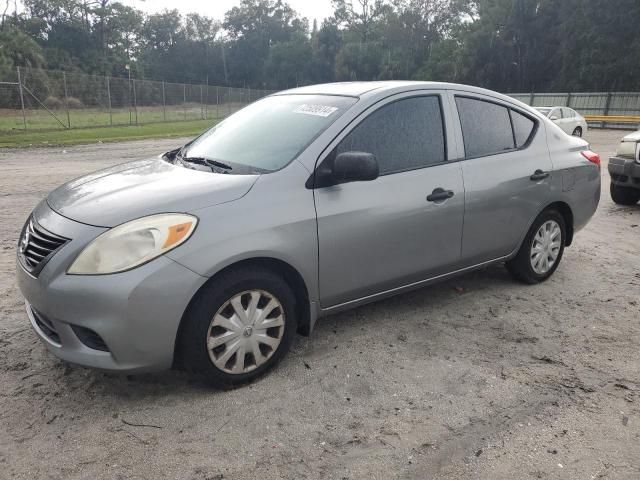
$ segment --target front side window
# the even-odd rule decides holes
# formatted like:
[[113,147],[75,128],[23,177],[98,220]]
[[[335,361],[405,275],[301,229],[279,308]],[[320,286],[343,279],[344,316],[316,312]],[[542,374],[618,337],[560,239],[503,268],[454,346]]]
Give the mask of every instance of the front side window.
[[575,117],[575,112],[572,110],[568,108],[562,108],[563,118],[571,118]]
[[352,151],[360,151],[374,154],[378,162],[380,175],[388,174],[417,169],[446,161],[446,152],[442,111],[438,95],[431,96],[415,97],[399,100],[384,106],[373,112],[352,130],[340,143],[335,150],[337,154]]
[[468,157],[477,157],[500,153],[514,149],[514,138],[508,108],[486,101],[464,97],[455,97],[462,129],[466,155]]
[[537,110],[543,115],[546,117],[549,117],[552,110],[551,108],[545,107],[537,107],[536,110]]
[[221,163],[242,171],[251,170],[262,172],[275,171],[285,166],[312,142],[321,133],[356,102],[357,98],[326,95],[282,95],[264,98],[239,111],[211,129],[185,148],[181,155],[185,158],[198,158]]

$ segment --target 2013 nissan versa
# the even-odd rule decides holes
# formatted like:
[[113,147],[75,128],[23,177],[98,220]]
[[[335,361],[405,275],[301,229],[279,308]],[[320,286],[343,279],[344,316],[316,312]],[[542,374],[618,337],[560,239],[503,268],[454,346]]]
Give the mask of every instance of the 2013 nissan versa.
[[159,157],[116,166],[72,181],[55,190],[37,206],[26,223],[19,242],[17,275],[31,324],[48,349],[65,361],[106,370],[138,372],[179,366],[208,375],[217,385],[245,382],[264,373],[286,354],[295,333],[310,334],[317,318],[502,261],[517,280],[532,284],[547,280],[559,266],[564,249],[595,212],[600,198],[600,159],[583,140],[568,135],[541,114],[511,98],[479,88],[444,83],[412,82],[358,82],[304,87],[268,96],[239,111],[180,149]]

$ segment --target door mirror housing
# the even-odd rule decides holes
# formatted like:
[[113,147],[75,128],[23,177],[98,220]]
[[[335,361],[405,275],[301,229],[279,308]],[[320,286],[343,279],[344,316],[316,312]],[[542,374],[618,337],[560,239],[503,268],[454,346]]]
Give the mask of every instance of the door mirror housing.
[[337,155],[335,159],[332,171],[332,175],[337,183],[345,183],[359,181],[372,181],[379,177],[379,167],[375,155],[365,152],[353,151],[351,152],[345,152]]
[[551,121],[555,121],[559,120],[559,117],[556,115],[552,115],[550,118]]
[[375,155],[365,152],[353,151],[337,154],[333,154],[326,158],[320,167],[315,171],[315,179],[312,186],[307,182],[307,188],[320,188],[332,186],[340,184],[361,181],[372,181],[379,177],[379,167]]

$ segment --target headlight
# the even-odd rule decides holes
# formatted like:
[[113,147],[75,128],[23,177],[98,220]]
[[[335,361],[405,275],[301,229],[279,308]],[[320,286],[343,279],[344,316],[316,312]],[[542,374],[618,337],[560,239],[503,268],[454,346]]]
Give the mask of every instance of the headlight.
[[620,143],[615,155],[622,157],[634,158],[636,151],[636,143],[634,142],[624,141]]
[[109,230],[92,241],[79,255],[68,270],[68,274],[83,275],[93,275],[117,273],[137,267],[169,251],[183,243],[191,236],[198,222],[196,217],[184,214],[158,214],[134,220]]

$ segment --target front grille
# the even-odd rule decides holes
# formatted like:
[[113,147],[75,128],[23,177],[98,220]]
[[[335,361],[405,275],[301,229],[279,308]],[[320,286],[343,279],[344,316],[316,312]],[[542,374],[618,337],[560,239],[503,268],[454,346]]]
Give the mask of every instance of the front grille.
[[86,346],[95,350],[109,352],[108,348],[101,336],[94,331],[85,327],[75,325],[71,325],[74,332],[80,341]]
[[36,324],[40,329],[49,339],[58,344],[61,344],[60,337],[55,327],[51,321],[47,317],[30,306],[31,310],[34,320]]
[[53,255],[65,244],[70,240],[52,233],[46,230],[36,223],[34,219],[30,218],[27,222],[23,230],[18,247],[18,253],[23,265],[28,271],[34,275],[38,274]]

